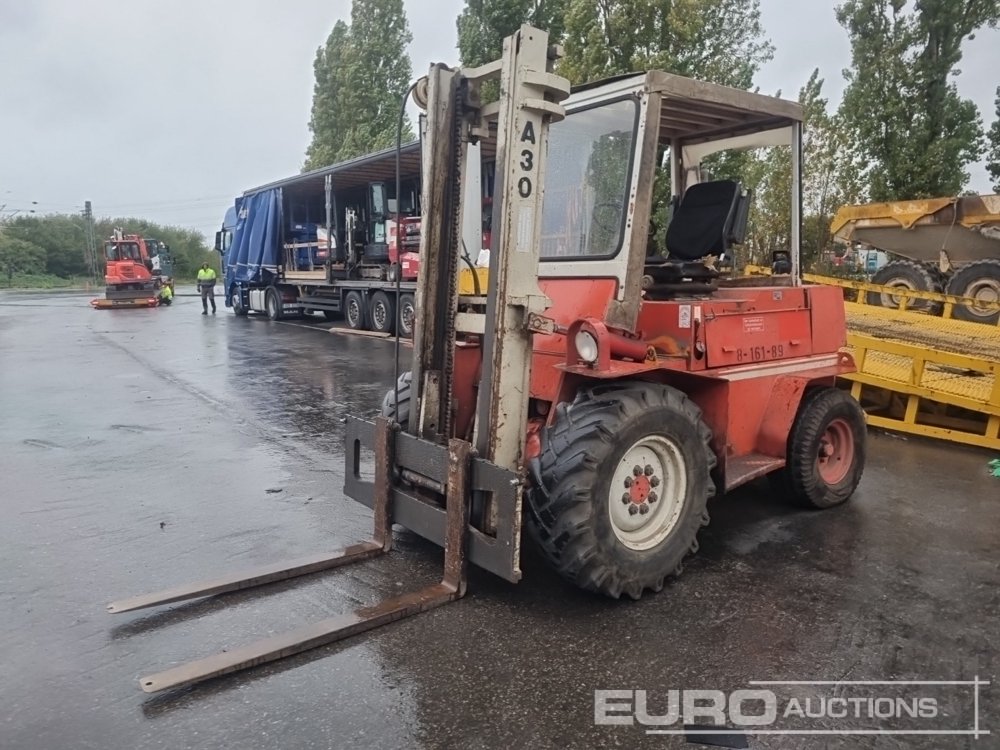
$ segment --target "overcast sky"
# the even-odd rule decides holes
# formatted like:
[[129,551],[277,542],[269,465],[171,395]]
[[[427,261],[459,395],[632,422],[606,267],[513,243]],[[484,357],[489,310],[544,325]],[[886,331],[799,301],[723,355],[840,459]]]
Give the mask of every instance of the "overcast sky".
[[[5,214],[34,206],[40,212],[78,212],[89,198],[98,216],[132,215],[200,230],[210,239],[234,197],[245,189],[299,172],[308,142],[314,55],[338,17],[349,20],[350,0],[239,0],[211,2],[204,0],[0,0],[0,205],[6,204]],[[834,19],[835,0],[761,0],[765,27],[776,48],[775,58],[757,77],[763,91],[794,97],[815,66],[821,68],[832,103],[838,102],[843,86],[841,71],[850,60],[846,35]],[[455,19],[463,0],[405,0],[414,40],[410,50],[415,75],[423,74],[432,61],[457,62]],[[984,31],[968,46],[959,80],[960,91],[977,102],[987,125],[994,117],[993,98],[1000,67],[1000,31]],[[988,193],[989,183],[983,169],[975,169],[971,188]]]

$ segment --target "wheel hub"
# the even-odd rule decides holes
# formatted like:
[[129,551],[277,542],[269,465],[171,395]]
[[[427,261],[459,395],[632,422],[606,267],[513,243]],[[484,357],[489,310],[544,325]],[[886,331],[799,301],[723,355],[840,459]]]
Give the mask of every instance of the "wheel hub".
[[985,314],[990,314],[994,311],[987,303],[993,303],[1000,302],[1000,282],[990,279],[981,279],[971,285],[967,291],[965,296],[975,299],[978,304],[974,305],[976,311]]
[[617,537],[625,546],[638,551],[649,549],[663,541],[676,525],[684,505],[686,494],[686,467],[680,447],[665,435],[651,435],[638,441],[626,451],[620,460],[611,482],[611,494],[608,505],[612,527]]
[[[910,291],[917,291],[916,286],[907,279],[897,277],[889,280],[884,285]],[[902,295],[895,295],[891,293],[884,293],[882,296],[883,302],[883,306],[888,307],[897,307],[901,306],[902,299]],[[886,304],[887,300],[890,304]]]
[[835,485],[843,481],[850,471],[854,458],[854,437],[849,424],[845,419],[839,418],[831,422],[827,427],[819,442],[817,461],[818,471],[823,481],[830,485]]

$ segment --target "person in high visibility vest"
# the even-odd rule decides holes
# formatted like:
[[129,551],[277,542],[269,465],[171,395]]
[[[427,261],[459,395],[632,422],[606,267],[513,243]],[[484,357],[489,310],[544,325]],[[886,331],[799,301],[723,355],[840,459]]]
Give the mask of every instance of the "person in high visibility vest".
[[204,262],[197,275],[197,281],[202,300],[203,308],[203,315],[208,315],[208,301],[211,301],[212,313],[216,314],[216,305],[214,297],[214,288],[216,283],[217,277],[215,270],[209,267],[208,262]]
[[159,291],[158,300],[160,305],[171,305],[173,297],[173,292],[171,288],[168,284],[164,284]]

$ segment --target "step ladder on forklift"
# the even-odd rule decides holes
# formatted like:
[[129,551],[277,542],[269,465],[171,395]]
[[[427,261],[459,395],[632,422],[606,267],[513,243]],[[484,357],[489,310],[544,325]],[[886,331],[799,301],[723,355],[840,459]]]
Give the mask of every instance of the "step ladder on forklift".
[[[800,284],[802,107],[796,103],[651,70],[582,86],[570,99],[568,82],[550,71],[560,51],[549,47],[547,34],[526,25],[505,41],[502,60],[461,72],[436,64],[416,93],[428,116],[422,154],[421,246],[411,370],[400,377],[375,422],[347,418],[344,494],[374,509],[374,538],[343,551],[111,604],[114,613],[233,591],[369,559],[389,551],[396,523],[444,547],[444,572],[440,583],[241,648],[140,679],[141,689],[151,692],[198,682],[330,643],[456,600],[464,594],[469,562],[510,582],[519,581],[522,522],[556,572],[578,587],[615,598],[659,591],[698,547],[697,533],[709,522],[707,499],[768,474],[777,492],[811,508],[827,508],[848,501],[860,481],[865,459],[865,418],[857,402],[835,387],[836,378],[852,372],[841,290]],[[750,195],[735,181],[701,181],[703,160],[727,149],[790,147],[791,275],[783,282],[726,284],[715,263],[744,239]],[[486,295],[461,295],[459,284],[463,190],[481,188],[468,178],[469,144],[495,138],[494,241]],[[663,248],[649,242],[656,177],[665,149],[669,156],[673,212]],[[483,105],[478,97],[481,82],[500,76],[500,101]]]

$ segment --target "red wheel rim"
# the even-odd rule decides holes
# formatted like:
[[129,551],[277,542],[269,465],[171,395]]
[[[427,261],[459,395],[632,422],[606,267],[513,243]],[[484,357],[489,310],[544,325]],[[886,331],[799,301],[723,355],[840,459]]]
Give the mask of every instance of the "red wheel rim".
[[829,424],[820,439],[817,458],[817,468],[820,476],[827,485],[835,485],[843,481],[850,471],[853,464],[854,454],[854,436],[849,424],[844,418],[837,418]]

